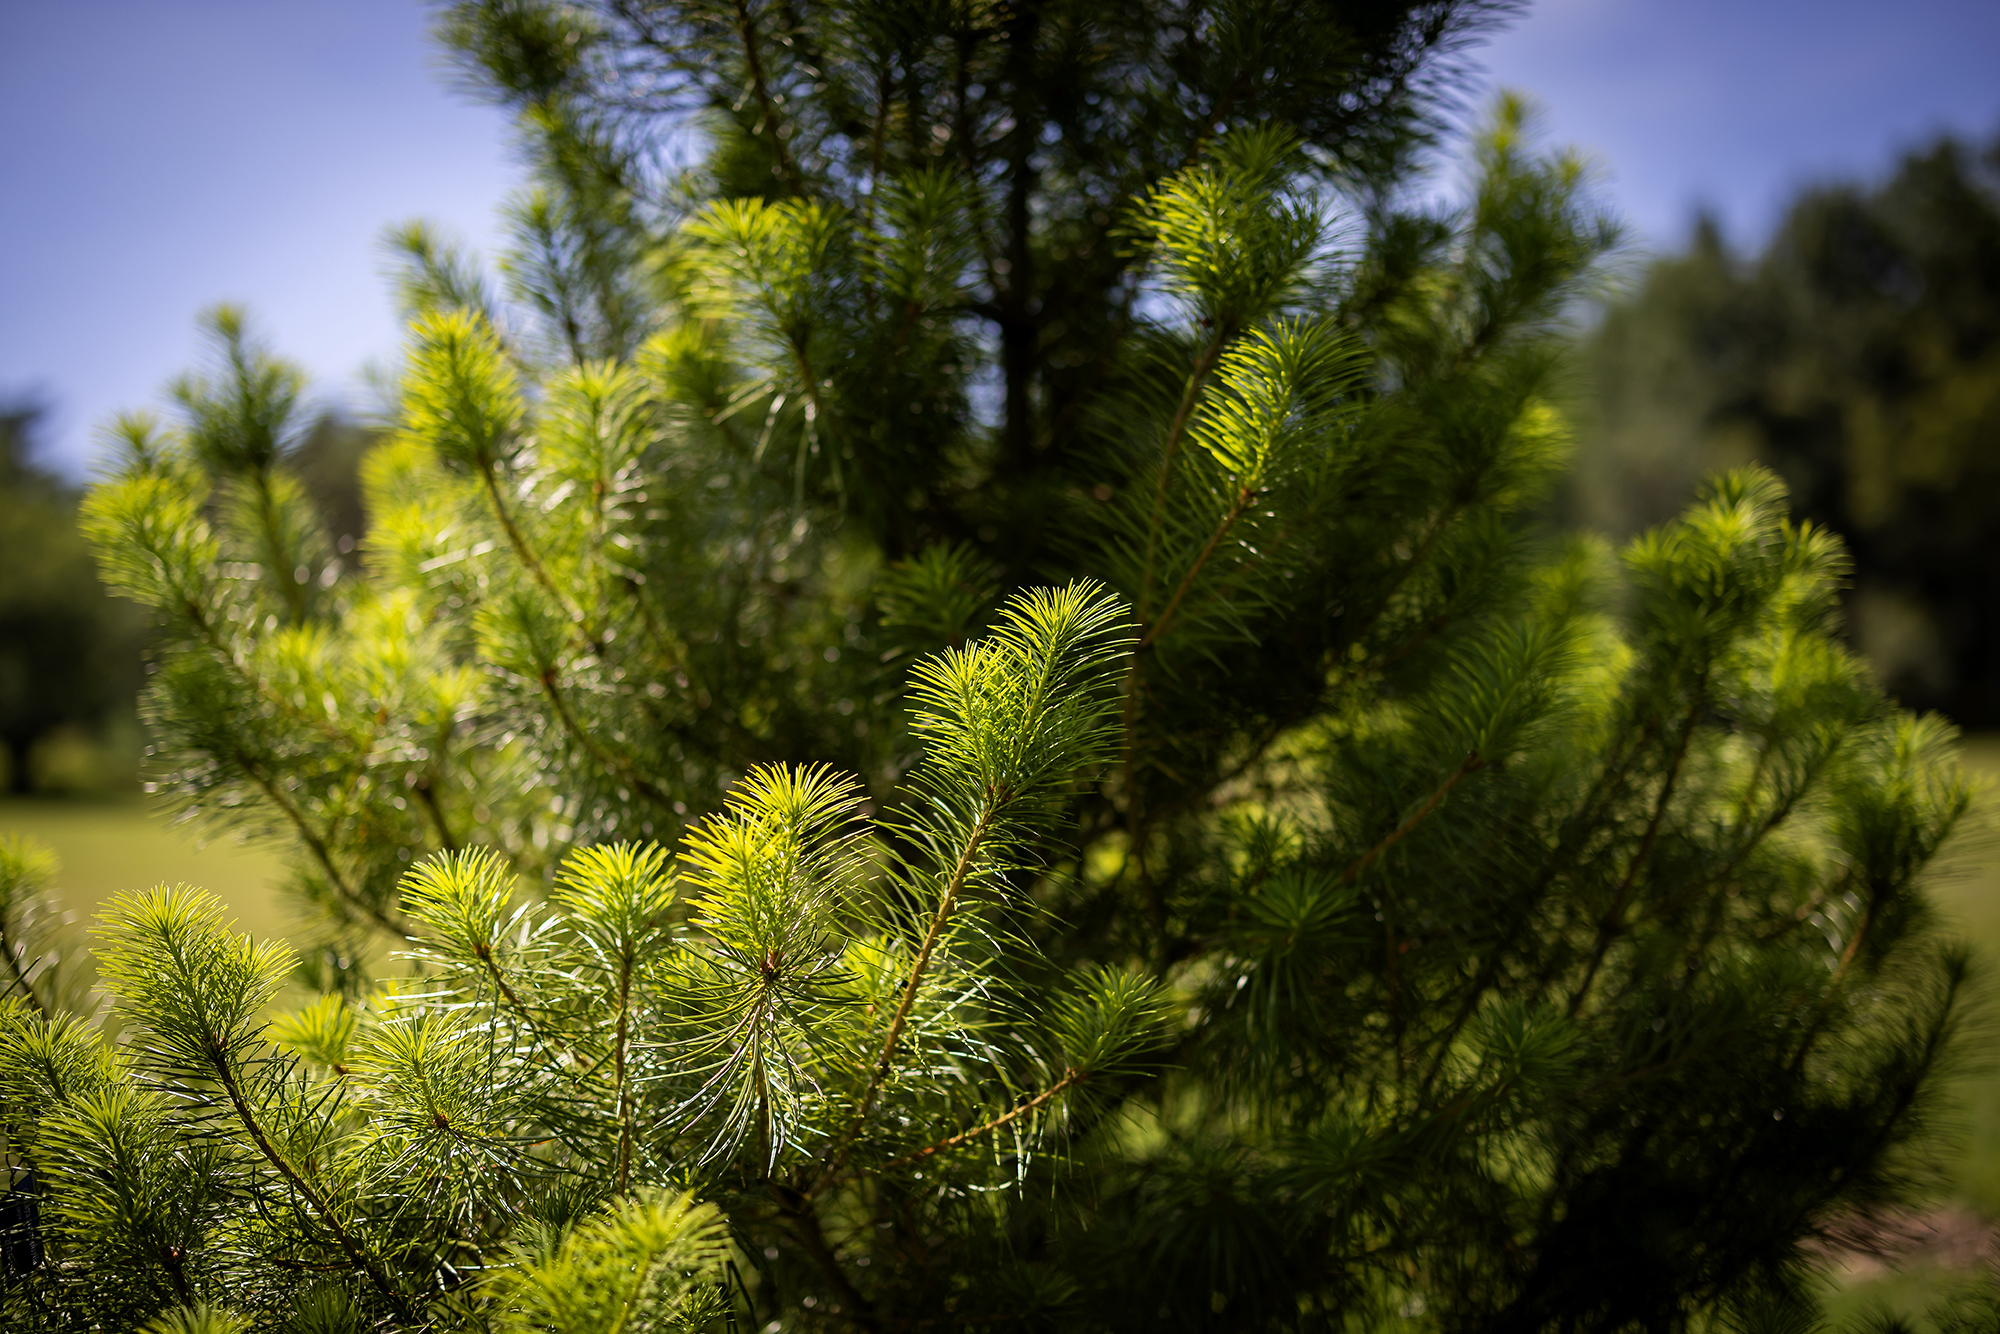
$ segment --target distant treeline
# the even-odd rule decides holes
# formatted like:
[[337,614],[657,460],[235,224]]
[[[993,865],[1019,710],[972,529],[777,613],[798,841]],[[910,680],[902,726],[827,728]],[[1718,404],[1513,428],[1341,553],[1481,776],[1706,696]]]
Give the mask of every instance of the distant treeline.
[[2000,726],[2000,137],[1980,148],[1947,138],[1906,156],[1887,180],[1873,186],[1833,185],[1802,193],[1769,246],[1752,258],[1732,253],[1711,221],[1700,223],[1688,252],[1660,259],[1585,342],[1581,359],[1581,455],[1569,517],[1622,536],[1677,513],[1702,474],[1718,466],[1759,459],[1784,476],[1799,511],[1843,535],[1853,560],[1848,633],[1907,705],[1940,709],[1968,728]]
[[[41,405],[21,402],[0,408],[0,790],[14,795],[103,793],[135,788],[143,742],[136,703],[151,629],[139,607],[105,593],[77,523],[80,490],[34,459]],[[333,532],[351,549],[363,531],[356,465],[375,432],[328,413],[286,446]]]

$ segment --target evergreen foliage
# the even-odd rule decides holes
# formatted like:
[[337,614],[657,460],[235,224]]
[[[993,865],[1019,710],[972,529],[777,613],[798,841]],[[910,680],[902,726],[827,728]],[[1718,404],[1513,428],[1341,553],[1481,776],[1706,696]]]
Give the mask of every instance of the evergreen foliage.
[[[1719,476],[1686,513],[1622,550],[1537,539],[1530,511],[1563,462],[1550,328],[1613,241],[1571,157],[1538,153],[1512,101],[1476,142],[1469,202],[1451,214],[1400,210],[1391,192],[1429,113],[1424,72],[1484,15],[1449,5],[1389,8],[1345,26],[1316,6],[932,9],[509,4],[456,5],[443,30],[498,95],[517,100],[538,167],[497,297],[473,264],[418,227],[400,233],[412,327],[396,432],[366,462],[371,530],[357,565],[331,552],[288,464],[294,376],[229,319],[177,430],[141,429],[87,508],[107,577],[170,627],[151,699],[165,794],[194,817],[290,838],[324,933],[305,958],[231,934],[214,899],[184,887],[123,896],[100,918],[100,967],[123,1029],[114,1043],[28,980],[0,1021],[0,1115],[24,1166],[6,1315],[26,1329],[920,1329],[1684,1328],[1800,1320],[1809,1242],[1842,1212],[1896,1198],[1961,1004],[1965,965],[1928,931],[1920,877],[1968,805],[1945,725],[1893,709],[1833,637],[1844,556],[1760,470]],[[692,106],[708,155],[666,193],[640,167]],[[289,976],[322,994],[273,1018]]]

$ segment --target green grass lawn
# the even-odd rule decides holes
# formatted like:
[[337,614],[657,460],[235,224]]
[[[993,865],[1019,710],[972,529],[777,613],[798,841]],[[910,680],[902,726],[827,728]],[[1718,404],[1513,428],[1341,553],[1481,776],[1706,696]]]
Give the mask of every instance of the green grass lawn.
[[1947,864],[1934,879],[1931,896],[1953,930],[1972,944],[1978,964],[1977,991],[1982,1011],[1976,1016],[1962,1056],[1971,1068],[1958,1079],[1957,1128],[1963,1139],[1960,1170],[1954,1173],[1953,1198],[1991,1218],[2000,1219],[2000,1059],[1996,1059],[1995,1026],[2000,1020],[2000,845],[1995,839],[2000,807],[2000,737],[1981,737],[1968,742],[1964,751],[1968,769],[1989,783],[1971,826],[1946,855]]
[[[1931,881],[1931,898],[1951,930],[1971,944],[1978,965],[1975,983],[1977,1009],[1959,1054],[1965,1069],[1953,1079],[1943,1129],[1953,1142],[1942,1185],[1943,1204],[1963,1206],[1986,1218],[2000,1222],[2000,735],[1969,739],[1963,752],[1968,770],[1989,785],[1969,826],[1949,850]],[[1849,1283],[1836,1289],[1827,1303],[1836,1328],[1853,1328],[1862,1317],[1873,1314],[1899,1316],[1915,1334],[1929,1334],[1937,1328],[1925,1313],[1936,1303],[1992,1280],[1978,1273],[1919,1264],[1900,1272]]]
[[51,847],[61,863],[56,889],[66,908],[83,925],[115,893],[147,889],[162,883],[187,883],[215,892],[238,920],[239,927],[262,938],[291,935],[295,917],[281,888],[287,871],[280,849],[269,843],[245,846],[226,836],[203,842],[191,826],[170,826],[137,797],[121,800],[87,801],[24,799],[0,801],[0,834],[27,835]]

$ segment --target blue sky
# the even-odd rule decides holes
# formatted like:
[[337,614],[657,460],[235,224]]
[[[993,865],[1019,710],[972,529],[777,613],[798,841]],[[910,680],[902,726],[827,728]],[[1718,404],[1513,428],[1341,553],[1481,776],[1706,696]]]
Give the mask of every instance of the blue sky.
[[2000,2],[1974,0],[1538,0],[1520,21],[1479,53],[1491,84],[1519,88],[1538,99],[1551,140],[1579,145],[1597,159],[1610,201],[1635,226],[1638,240],[1658,246],[1684,242],[1698,205],[1719,216],[1732,243],[1754,245],[1767,238],[1799,187],[1828,180],[1881,175],[1901,152],[1944,130],[1984,140],[2000,133]]
[[[159,405],[161,385],[195,356],[194,313],[217,299],[247,303],[260,329],[311,371],[323,402],[356,401],[361,366],[391,357],[398,337],[376,246],[383,226],[414,215],[433,218],[478,244],[489,240],[495,206],[516,180],[503,117],[451,94],[424,39],[425,7],[409,0],[0,0],[0,46],[9,61],[0,102],[0,395],[33,394],[51,409],[44,433],[49,459],[78,473],[93,450],[93,428],[115,410]],[[1984,137],[2000,130],[2000,4],[1990,0],[1542,0],[1478,56],[1490,88],[1517,87],[1539,101],[1550,138],[1584,147],[1602,168],[1607,198],[1650,246],[1679,242],[1697,205],[1712,209],[1738,244],[1760,242],[1801,184],[1881,173],[1899,150],[1944,129]]]

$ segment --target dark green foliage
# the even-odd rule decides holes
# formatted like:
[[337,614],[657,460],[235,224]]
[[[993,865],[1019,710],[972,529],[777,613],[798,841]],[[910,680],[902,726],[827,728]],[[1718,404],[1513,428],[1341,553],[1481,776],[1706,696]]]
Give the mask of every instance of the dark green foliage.
[[[562,8],[496,0],[450,6],[440,31],[475,88],[520,113],[549,212],[591,219],[552,248],[528,225],[510,276],[566,344],[593,357],[628,348],[645,323],[628,314],[631,274],[673,264],[660,237],[705,199],[790,201],[804,229],[783,263],[818,265],[825,278],[795,314],[816,313],[819,338],[792,337],[779,376],[794,415],[810,410],[808,486],[843,497],[893,559],[940,537],[971,538],[986,528],[1017,579],[1032,573],[1055,534],[1044,508],[1070,473],[1119,346],[1144,334],[1127,208],[1233,128],[1285,124],[1308,143],[1316,169],[1385,184],[1437,130],[1462,50],[1512,6],[1480,0],[1335,4],[1246,0],[1218,5],[791,5],[611,0]],[[969,471],[958,457],[966,385],[978,372],[999,400],[999,434]],[[756,417],[737,414],[738,431],[757,439]],[[695,164],[683,126],[705,137]],[[872,257],[867,232],[888,234]]]
[[[144,638],[143,619],[105,594],[76,526],[77,491],[36,465],[29,456],[38,409],[18,406],[0,409],[0,595],[0,745],[4,745],[8,788],[16,795],[42,788],[129,786],[133,781],[128,762],[121,775],[115,764],[91,763],[93,744],[128,738],[140,679],[138,653]],[[65,764],[47,748],[63,745],[85,763]]]
[[[72,1025],[62,1050],[130,1108],[91,1126],[24,1056],[0,1093],[38,1172],[48,1258],[8,1299],[33,1329],[212,1305],[271,1328],[601,1329],[629,1328],[1698,1329],[1801,1307],[1811,1240],[1846,1212],[1894,1198],[1912,1164],[1965,968],[1928,930],[1920,876],[1968,805],[1944,725],[1894,711],[1833,637],[1844,556],[1762,470],[1721,475],[1683,516],[1626,547],[1538,545],[1529,517],[1564,455],[1549,330],[1614,239],[1569,157],[1537,152],[1512,101],[1477,140],[1471,201],[1447,216],[1397,213],[1393,169],[1436,105],[1415,93],[1477,13],[1439,5],[1315,28],[1269,6],[1217,11],[459,5],[444,28],[492,93],[519,104],[549,208],[524,212],[506,298],[421,229],[402,233],[412,325],[396,432],[366,462],[370,528],[359,570],[331,562],[287,462],[200,449],[203,402],[234,394],[246,433],[287,373],[244,342],[182,432],[146,437],[88,504],[108,576],[175,627],[152,700],[169,792],[203,819],[253,821],[292,839],[324,935],[299,974],[326,994],[270,1023],[259,1012],[290,955],[232,935],[192,890],[127,898],[106,917],[104,971],[132,1036],[115,1052]],[[646,156],[682,107],[709,132],[703,167],[665,190]],[[110,1216],[69,1163],[112,1142],[130,1135],[129,1213]],[[58,1040],[27,1006],[6,1016],[0,1056]],[[117,1246],[144,1279],[101,1292],[89,1257]],[[164,1145],[182,1213],[145,1193]]]
[[2000,416],[2000,140],[1982,149],[1947,140],[1905,157],[1891,178],[1873,187],[1825,187],[1802,194],[1776,238],[1754,259],[1731,254],[1711,225],[1700,229],[1689,252],[1658,262],[1631,300],[1612,309],[1586,360],[1594,406],[1587,416],[1580,495],[1582,517],[1616,531],[1633,531],[1673,512],[1706,469],[1760,460],[1785,478],[1802,513],[1843,533],[1854,561],[1853,634],[1898,696],[1983,728],[2000,719],[2000,647],[1991,610],[2000,600],[1989,554],[2000,539],[2000,476],[1993,446]]

